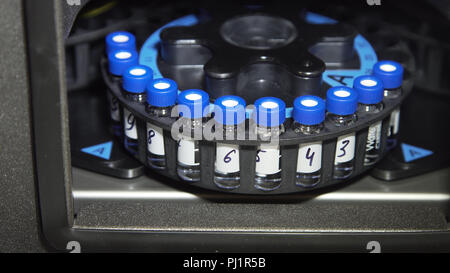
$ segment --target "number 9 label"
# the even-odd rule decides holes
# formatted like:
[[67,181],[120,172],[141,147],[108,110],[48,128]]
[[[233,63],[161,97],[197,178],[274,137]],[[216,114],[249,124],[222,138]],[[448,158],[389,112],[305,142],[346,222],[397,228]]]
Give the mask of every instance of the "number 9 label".
[[125,108],[124,109],[124,127],[125,135],[130,138],[133,139],[137,139],[136,119],[135,118],[133,114]]

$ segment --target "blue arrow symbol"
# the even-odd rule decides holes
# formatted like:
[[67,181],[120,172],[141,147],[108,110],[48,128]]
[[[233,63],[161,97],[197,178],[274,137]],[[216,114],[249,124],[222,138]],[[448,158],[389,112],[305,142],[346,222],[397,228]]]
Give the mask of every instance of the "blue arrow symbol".
[[405,162],[408,162],[416,160],[430,155],[434,153],[432,151],[421,148],[407,144],[403,143],[401,145],[404,158]]
[[108,160],[110,159],[113,143],[114,142],[111,141],[107,142],[99,144],[92,146],[86,147],[81,149],[82,152],[98,157]]

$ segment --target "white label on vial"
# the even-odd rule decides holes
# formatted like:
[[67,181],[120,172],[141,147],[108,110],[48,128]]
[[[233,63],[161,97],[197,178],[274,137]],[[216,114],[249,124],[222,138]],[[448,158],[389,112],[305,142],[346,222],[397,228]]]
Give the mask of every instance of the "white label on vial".
[[165,154],[164,145],[164,141],[163,132],[162,128],[153,125],[149,123],[147,123],[147,148],[150,153],[157,155],[163,155]]
[[108,102],[109,100],[110,111],[110,115],[112,120],[115,121],[120,122],[120,118],[119,105],[117,97],[113,96],[110,92],[107,92]]
[[338,137],[336,145],[335,160],[335,164],[342,163],[350,161],[354,158],[355,150],[355,133],[351,133],[343,136]]
[[308,143],[299,145],[297,164],[297,172],[302,173],[312,173],[321,170],[322,152],[322,142],[318,142]]
[[184,165],[193,166],[199,165],[199,164],[195,159],[195,155],[197,151],[198,153],[198,148],[195,147],[195,141],[190,139],[183,139],[183,138],[179,140],[178,147],[178,152],[177,154],[178,158],[178,162],[184,164]]
[[370,126],[368,130],[368,133],[366,147],[366,152],[376,149],[376,150],[380,149],[381,139],[381,131],[382,125],[381,120],[373,125]]
[[257,152],[256,159],[256,166],[255,170],[257,174],[258,173],[268,175],[278,173],[280,170],[280,157],[281,157],[279,145],[262,144]]
[[216,158],[215,167],[217,172],[224,173],[232,173],[239,172],[239,146],[230,144],[217,143],[216,154]]
[[396,109],[391,113],[390,118],[388,136],[395,135],[398,133],[399,129],[400,113],[400,109]]
[[137,139],[136,119],[135,118],[133,114],[128,110],[125,107],[124,110],[124,129],[125,135],[129,138],[133,139]]

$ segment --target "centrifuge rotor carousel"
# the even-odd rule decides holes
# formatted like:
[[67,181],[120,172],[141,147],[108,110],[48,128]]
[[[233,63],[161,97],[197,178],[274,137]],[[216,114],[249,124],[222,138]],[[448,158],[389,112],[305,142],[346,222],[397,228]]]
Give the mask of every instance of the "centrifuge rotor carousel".
[[[398,131],[399,106],[412,87],[412,80],[400,64],[390,61],[379,61],[370,43],[352,27],[315,13],[290,9],[271,10],[247,8],[204,15],[190,15],[177,19],[162,27],[149,36],[137,55],[132,35],[127,32],[110,34],[107,40],[108,59],[102,61],[103,77],[108,87],[111,115],[116,134],[132,154],[146,166],[163,175],[193,186],[218,191],[246,194],[277,194],[306,191],[344,182],[368,170],[385,155],[395,143],[395,135]],[[204,128],[209,122],[214,130],[222,130],[236,135],[237,128],[244,128],[244,138],[222,139],[193,138],[193,129]],[[172,129],[176,123],[191,126],[177,131],[180,135],[174,136]],[[130,36],[123,40],[115,39],[114,35]],[[274,143],[268,136],[277,138]]]

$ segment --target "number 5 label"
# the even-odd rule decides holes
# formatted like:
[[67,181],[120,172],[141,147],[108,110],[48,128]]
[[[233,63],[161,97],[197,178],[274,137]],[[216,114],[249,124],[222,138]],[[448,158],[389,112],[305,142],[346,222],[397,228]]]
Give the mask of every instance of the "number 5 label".
[[312,142],[314,143],[300,144],[299,147],[297,163],[297,172],[302,173],[312,173],[321,170],[322,148],[322,142]]
[[354,158],[355,150],[355,133],[351,133],[343,136],[338,137],[336,146],[335,159],[335,164],[342,163],[350,161]]

